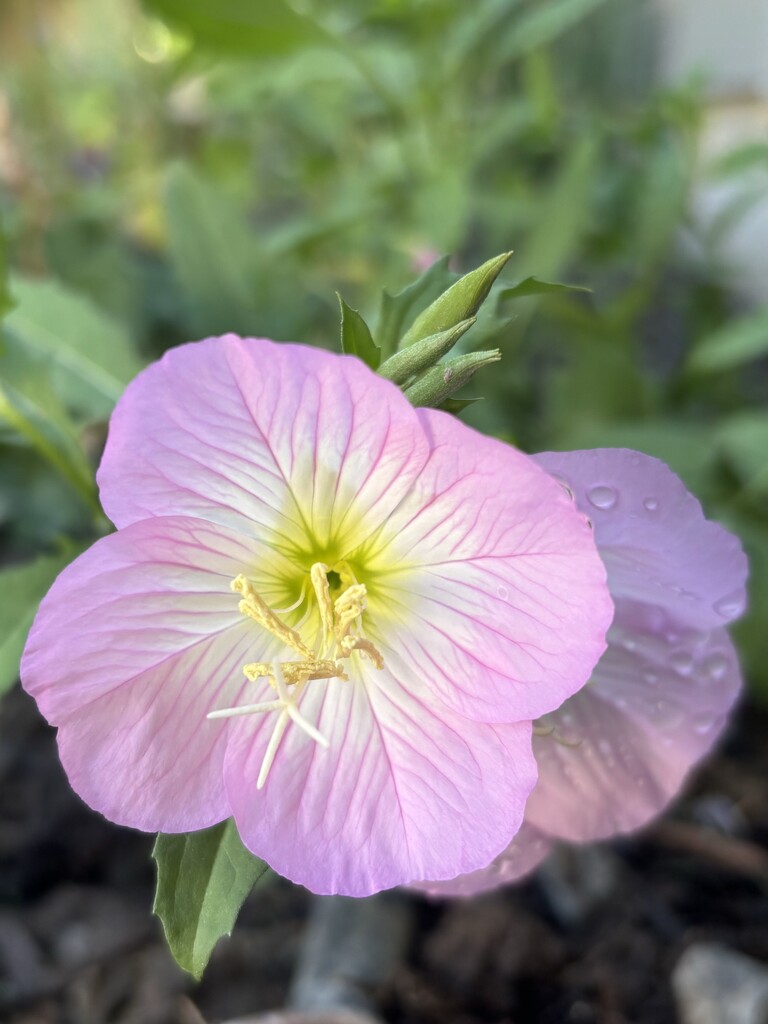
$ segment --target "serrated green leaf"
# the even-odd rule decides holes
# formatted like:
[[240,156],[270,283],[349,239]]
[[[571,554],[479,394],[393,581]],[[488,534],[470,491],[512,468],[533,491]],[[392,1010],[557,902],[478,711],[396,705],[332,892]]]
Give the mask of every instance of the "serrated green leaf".
[[287,54],[311,45],[328,43],[329,37],[319,24],[306,15],[300,13],[284,0],[181,0],[144,0],[145,5],[150,11],[190,34],[200,46],[238,56],[260,58]]
[[582,286],[542,281],[534,277],[528,277],[512,287],[502,290],[499,294],[500,300],[507,301],[525,297],[556,293],[591,293],[592,289]]
[[54,282],[15,278],[12,283],[16,306],[6,318],[4,330],[29,352],[48,364],[54,389],[68,407],[86,419],[96,419],[108,416],[128,381],[138,373],[143,365],[134,351],[130,338],[120,325],[86,298]]
[[475,270],[463,276],[431,303],[417,318],[401,340],[400,347],[405,348],[429,336],[445,331],[474,316],[487,297],[491,288],[512,254],[508,252],[492,258]]
[[31,562],[0,570],[0,694],[6,692],[18,678],[19,664],[28,632],[40,602],[59,573],[84,549],[84,545],[71,544],[59,554],[41,557]]
[[407,324],[411,323],[415,317],[457,280],[457,275],[449,270],[450,256],[446,255],[437,260],[415,281],[398,293],[392,295],[385,289],[382,293],[379,321],[376,333],[376,339],[382,351],[382,357],[385,358],[397,351],[400,339]]
[[713,372],[732,369],[759,358],[768,355],[768,309],[764,308],[753,314],[735,320],[718,330],[708,335],[697,344],[689,360],[689,369],[700,372]]
[[359,312],[349,307],[340,294],[337,293],[341,316],[341,345],[344,353],[354,355],[361,359],[374,371],[378,369],[381,358],[381,352],[373,339],[369,328],[366,322]]
[[409,379],[427,369],[448,353],[458,341],[477,321],[477,317],[472,317],[447,330],[431,336],[395,353],[380,366],[378,371],[380,375],[399,385],[405,384]]
[[233,821],[229,820],[206,830],[180,835],[158,834],[153,853],[157,866],[157,886],[153,912],[161,919],[169,947],[178,964],[197,979],[201,978],[214,947],[220,938],[231,933],[242,904],[260,878],[268,871],[267,865],[244,848]]

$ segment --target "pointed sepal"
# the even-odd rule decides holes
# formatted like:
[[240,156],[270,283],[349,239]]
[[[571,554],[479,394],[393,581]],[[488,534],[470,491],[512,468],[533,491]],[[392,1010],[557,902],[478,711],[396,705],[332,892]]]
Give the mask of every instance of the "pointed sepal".
[[471,353],[455,357],[447,362],[432,367],[411,385],[404,390],[404,394],[415,407],[440,407],[472,378],[478,370],[501,359],[501,352],[497,349],[489,351]]

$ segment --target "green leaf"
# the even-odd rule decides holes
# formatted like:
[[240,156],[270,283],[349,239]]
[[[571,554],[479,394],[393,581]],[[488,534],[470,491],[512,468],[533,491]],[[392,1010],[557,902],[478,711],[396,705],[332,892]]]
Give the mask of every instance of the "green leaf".
[[581,286],[541,281],[534,277],[528,277],[516,285],[501,291],[498,297],[503,301],[507,301],[525,297],[556,293],[571,293],[576,292],[591,293],[592,289]]
[[557,38],[604,3],[607,0],[551,0],[546,4],[538,1],[530,5],[522,16],[512,23],[508,32],[504,34],[501,50],[505,59],[509,61],[517,59],[530,52],[550,44]]
[[39,558],[34,561],[4,569],[0,573],[0,695],[8,690],[18,678],[19,663],[29,629],[41,600],[59,573],[84,549],[84,545],[71,545],[59,554]]
[[732,369],[759,358],[768,355],[768,309],[764,308],[755,313],[735,320],[724,327],[708,335],[697,344],[689,360],[689,369],[700,372],[711,372]]
[[478,268],[462,277],[421,313],[402,339],[400,346],[404,348],[427,337],[449,329],[474,316],[487,297],[491,288],[512,254],[508,252],[489,260]]
[[450,255],[446,255],[437,260],[415,281],[394,296],[385,289],[382,293],[380,314],[376,337],[384,358],[397,351],[400,339],[406,324],[410,324],[414,318],[434,300],[448,289],[457,279],[457,275],[449,270]]
[[477,317],[472,317],[449,329],[428,337],[410,346],[395,353],[380,366],[378,371],[380,375],[399,385],[405,384],[409,379],[438,362],[477,321]]
[[360,358],[374,371],[378,369],[381,358],[381,352],[373,339],[369,327],[359,312],[348,306],[341,295],[337,293],[341,315],[341,345],[344,353],[354,355]]
[[94,475],[74,427],[52,386],[48,366],[41,361],[31,358],[15,338],[11,335],[6,341],[0,361],[0,425],[11,429],[25,442],[35,448],[50,465],[65,478],[86,502],[95,515],[100,515],[100,507],[96,494]]
[[749,491],[764,494],[768,493],[768,413],[760,411],[748,411],[723,420],[718,429],[716,439],[726,459]]
[[310,17],[300,13],[284,0],[144,0],[145,5],[150,11],[190,34],[200,46],[243,57],[267,57],[286,54],[308,46],[327,43],[330,36]]
[[404,391],[405,395],[414,406],[436,408],[443,405],[483,367],[499,361],[501,357],[500,350],[464,354],[433,367],[426,372]]
[[743,664],[745,677],[752,693],[760,698],[764,703],[768,703],[768,630],[765,625],[768,620],[768,532],[762,512],[759,520],[747,515],[734,513],[727,508],[716,514],[742,541],[749,562],[748,601],[745,616],[733,625],[732,630]]
[[129,381],[143,366],[133,348],[130,338],[120,325],[86,298],[54,282],[16,278],[13,282],[13,291],[17,304],[5,321],[5,331],[32,355],[45,361],[50,368],[54,389],[68,407],[89,420],[107,417]]
[[591,197],[595,184],[601,141],[599,128],[596,124],[592,131],[584,133],[563,156],[562,163],[548,189],[540,195],[535,227],[527,241],[522,254],[523,271],[549,276],[556,276],[563,267],[569,263],[580,246],[583,236],[591,226],[594,217]]
[[180,835],[158,835],[153,853],[157,866],[157,886],[153,912],[161,919],[170,950],[180,966],[199,980],[207,964],[214,946],[222,936],[230,935],[241,906],[255,885],[269,868],[244,848],[233,821],[229,820],[206,830]]
[[13,300],[8,289],[8,273],[7,244],[4,235],[0,229],[0,320],[13,306]]
[[166,195],[170,258],[173,269],[187,296],[194,318],[194,328],[200,332],[214,334],[228,329],[248,334],[258,310],[257,291],[259,252],[255,233],[248,226],[243,214],[225,195],[186,164],[180,163],[174,166],[169,174]]
[[711,500],[713,488],[713,469],[716,458],[716,449],[711,426],[705,423],[671,418],[657,418],[641,421],[635,420],[587,423],[580,425],[572,415],[563,433],[551,439],[555,448],[572,449],[583,449],[607,447],[635,449],[662,460],[681,477],[689,490],[703,500]]

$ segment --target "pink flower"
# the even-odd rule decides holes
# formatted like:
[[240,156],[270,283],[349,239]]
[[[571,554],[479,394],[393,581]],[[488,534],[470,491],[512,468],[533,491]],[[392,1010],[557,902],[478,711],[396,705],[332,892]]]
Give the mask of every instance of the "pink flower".
[[446,883],[423,887],[436,894],[469,895],[510,882],[531,870],[547,855],[555,838],[578,842],[601,839],[641,827],[663,810],[680,789],[690,769],[710,750],[723,728],[740,688],[739,665],[725,626],[744,611],[747,562],[737,538],[704,517],[700,505],[662,462],[630,450],[604,450],[540,454],[535,460],[572,490],[578,506],[591,518],[617,612],[608,634],[608,647],[587,686],[556,711],[540,718],[533,741],[540,776],[526,808],[524,826],[508,849],[486,869]]
[[448,878],[486,866],[515,836],[535,777],[530,721],[554,709],[584,684],[603,650],[612,607],[589,525],[562,487],[527,457],[435,411],[413,409],[399,390],[354,359],[298,346],[228,336],[176,348],[137,377],[116,407],[98,480],[105,509],[119,530],[99,541],[60,576],[40,608],[23,657],[22,680],[58,733],[60,755],[72,785],[87,803],[114,821],[148,831],[178,832],[201,829],[234,815],[244,844],[279,872],[317,892],[361,895],[415,879]]

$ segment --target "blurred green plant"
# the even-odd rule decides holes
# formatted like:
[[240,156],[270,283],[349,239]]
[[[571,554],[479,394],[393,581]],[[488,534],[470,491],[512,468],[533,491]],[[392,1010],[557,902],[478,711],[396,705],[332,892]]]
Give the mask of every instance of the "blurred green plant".
[[[653,91],[637,27],[651,5],[617,0],[274,0],[114,0],[108,11],[96,0],[39,0],[0,11],[0,38],[11,40],[0,68],[0,210],[7,228],[13,284],[4,285],[5,251],[0,247],[0,312],[7,314],[0,368],[0,554],[6,562],[56,554],[62,539],[86,540],[106,527],[97,510],[93,477],[106,417],[125,382],[146,361],[181,340],[229,330],[338,346],[337,291],[343,295],[342,344],[370,362],[392,358],[397,342],[463,267],[477,266],[493,251],[516,250],[482,310],[462,317],[456,338],[441,337],[440,323],[425,329],[460,360],[501,349],[503,360],[481,379],[484,402],[449,404],[474,424],[531,450],[617,444],[637,447],[667,460],[716,516],[741,535],[752,559],[751,609],[738,634],[755,690],[768,696],[768,539],[766,474],[768,311],[743,307],[735,278],[723,268],[721,243],[768,189],[765,145],[748,146],[703,168],[698,143],[704,109],[698,85]],[[716,224],[703,229],[691,215],[692,188],[708,173],[732,183],[734,198]],[[619,45],[628,35],[640,54],[634,75],[626,74],[627,50]],[[418,270],[427,272],[398,293]]]

